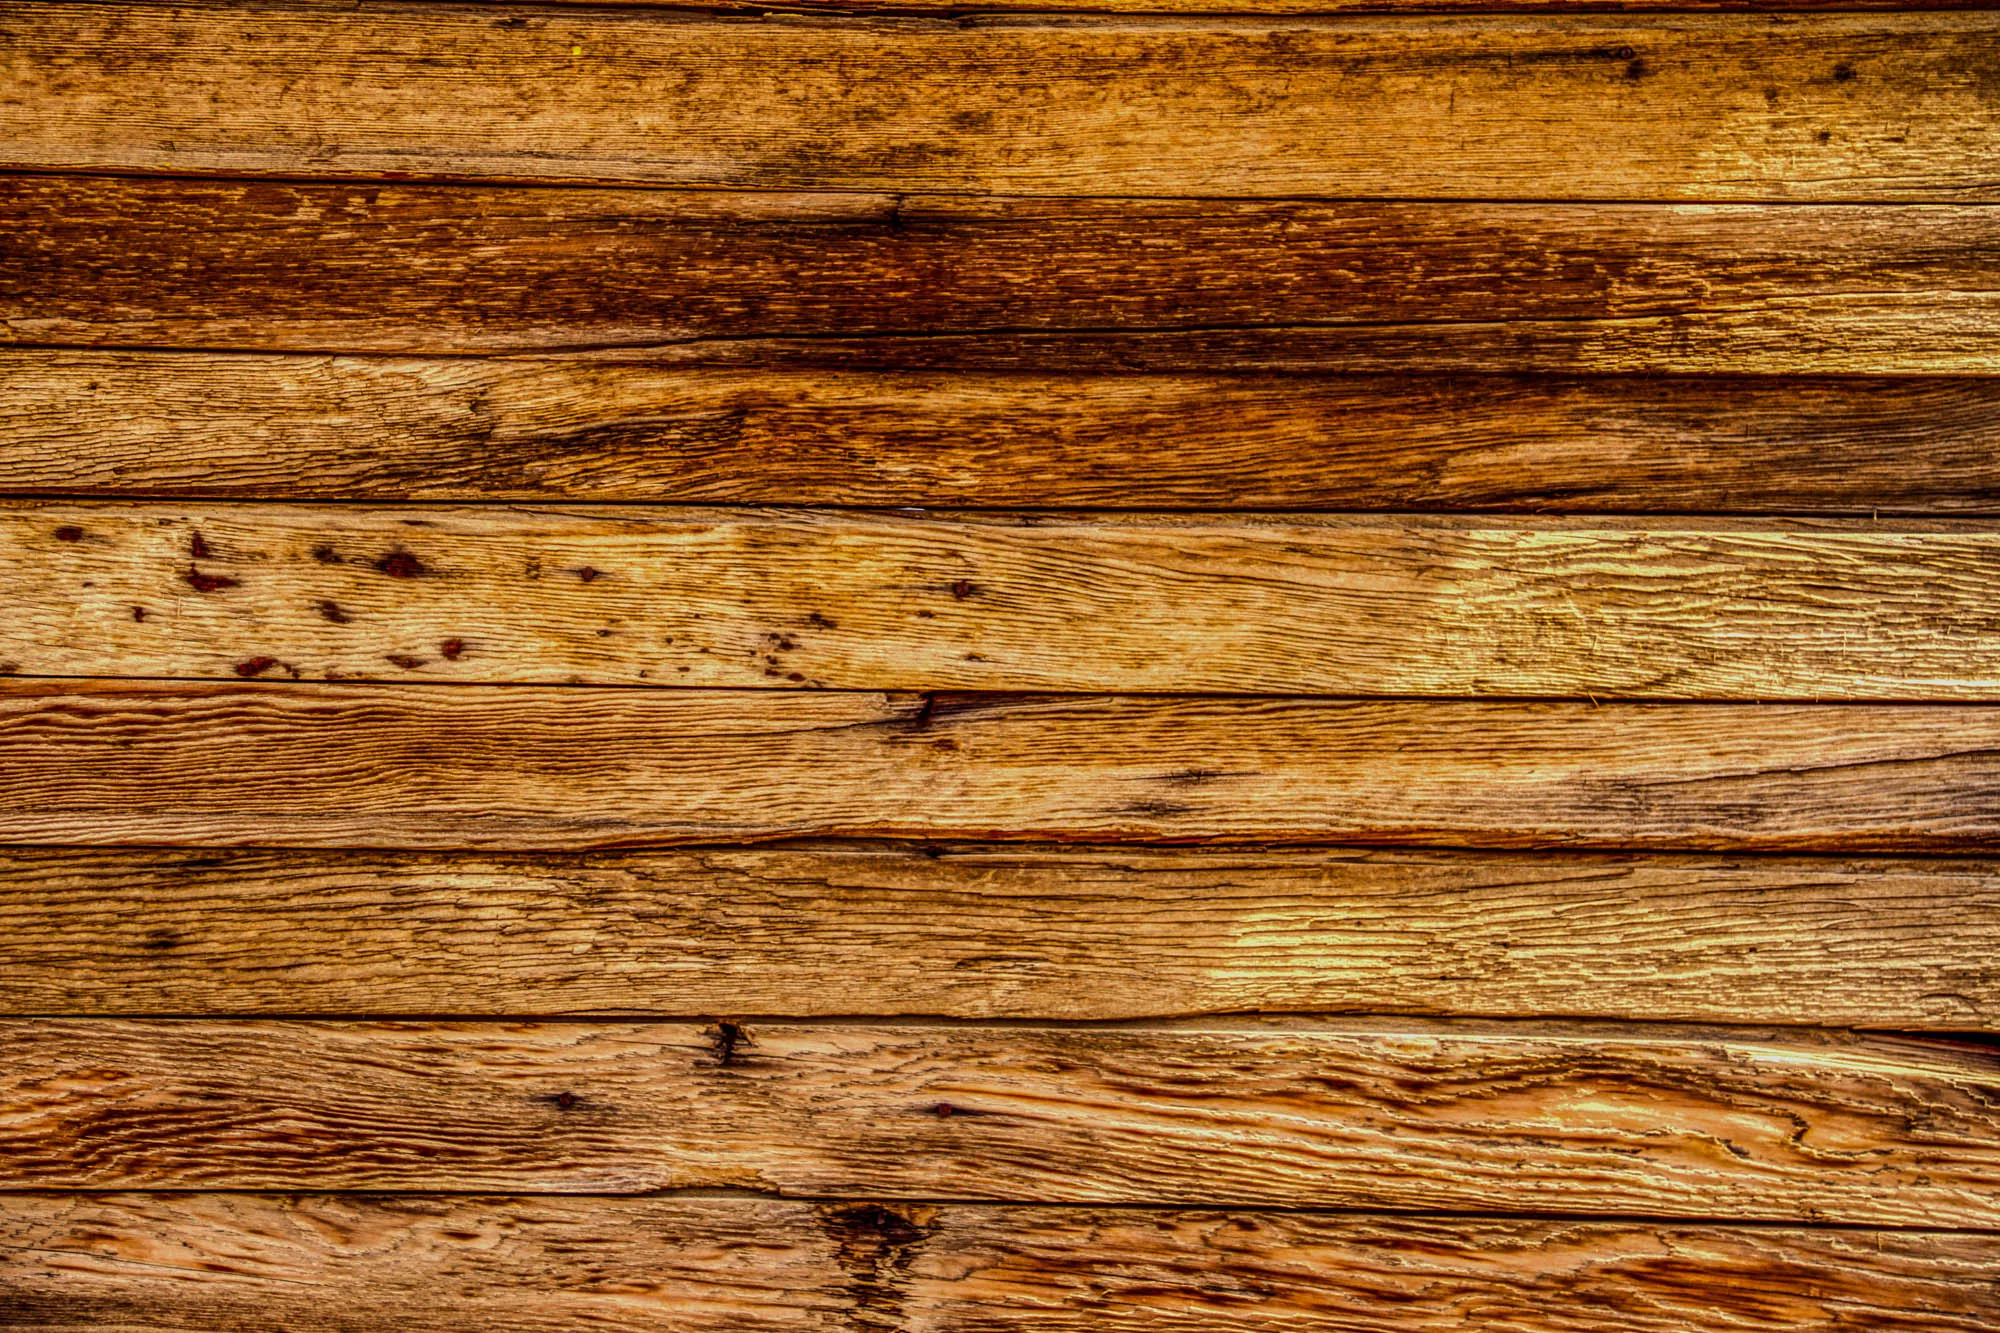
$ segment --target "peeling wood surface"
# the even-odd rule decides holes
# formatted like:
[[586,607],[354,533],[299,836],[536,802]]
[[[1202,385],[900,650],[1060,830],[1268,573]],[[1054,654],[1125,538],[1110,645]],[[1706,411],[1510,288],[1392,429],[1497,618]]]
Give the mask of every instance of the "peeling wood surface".
[[961,516],[644,509],[567,510],[32,504],[0,506],[0,654],[22,675],[431,680],[722,687],[1190,692],[1380,696],[1603,696],[1636,699],[2000,699],[2000,525],[1970,522],[1324,518],[1257,516]]
[[1905,1040],[1713,1031],[1653,1031],[1282,1022],[1101,1029],[718,1023],[594,1024],[80,1020],[0,1021],[0,1182],[11,1188],[641,1191],[722,1186],[809,1197],[898,1197],[1066,1203],[1145,1202],[1524,1212],[1990,1228],[2000,1221],[2000,1060],[1989,1047]]
[[0,355],[0,492],[14,494],[450,501],[487,500],[1255,509],[1910,513],[2000,514],[2000,378],[1688,377],[1086,375],[701,369],[577,360],[223,355],[12,348]]
[[[1794,206],[973,198],[903,194],[725,193],[0,176],[0,337],[13,342],[317,352],[444,353],[678,346],[685,360],[725,359],[717,340],[1081,333],[1126,336],[1260,330],[1262,346],[1331,370],[1375,370],[1987,374],[2000,370],[2000,221],[1987,206]],[[1044,350],[1047,368],[1062,369],[1060,339]],[[979,340],[955,354],[977,362]]]
[[10,3],[0,6],[12,50],[0,73],[0,167],[165,172],[602,181],[754,188],[932,190],[1026,194],[1658,199],[1982,200],[1997,197],[1990,138],[2000,20],[1985,12],[1745,15],[1290,19],[1076,18],[953,21],[703,17],[662,11],[550,11],[532,24],[516,6],[382,5],[362,24],[338,6]]
[[51,1014],[691,1014],[888,1015],[1095,1020],[1252,1011],[1595,1016],[1624,1019],[1994,1031],[2000,1005],[2000,867],[1984,862],[1268,850],[1236,852],[1034,847],[827,845],[579,855],[18,850],[0,854],[0,1012]]
[[1722,705],[1284,700],[1125,696],[1031,696],[531,687],[17,681],[0,685],[0,841],[96,844],[572,848],[826,836],[1353,842],[1458,846],[1980,852],[2000,835],[2000,709],[1973,705]]
[[302,1328],[420,1333],[552,1333],[585,1325],[623,1333],[787,1329],[1081,1330],[1302,1333],[1338,1327],[1455,1331],[1473,1324],[1539,1333],[1769,1333],[1859,1328],[1905,1333],[1975,1333],[2000,1318],[1991,1280],[2000,1242],[1981,1234],[1190,1211],[675,1199],[379,1198],[124,1194],[0,1199],[0,1327],[58,1333],[114,1327],[280,1333]]

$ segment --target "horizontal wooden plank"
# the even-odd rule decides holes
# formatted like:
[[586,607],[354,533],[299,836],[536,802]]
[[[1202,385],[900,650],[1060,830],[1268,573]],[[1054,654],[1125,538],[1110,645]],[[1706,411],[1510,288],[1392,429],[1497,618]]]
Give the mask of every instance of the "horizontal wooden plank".
[[1109,1028],[763,1023],[505,1023],[45,1019],[0,1021],[0,1183],[11,1189],[410,1189],[634,1192],[732,1186],[793,1196],[1439,1209],[1988,1228],[2000,1223],[2000,1054],[1968,1044],[1714,1030],[1228,1020],[1207,1024]]
[[1179,508],[1920,513],[2000,514],[2000,379],[1660,377],[1103,375],[713,370],[556,359],[471,360],[14,349],[0,350],[0,377],[17,391],[0,396],[0,493],[378,500],[536,500]]
[[1536,1333],[1746,1333],[1865,1327],[1890,1333],[1976,1333],[2000,1319],[1991,1277],[2000,1243],[1982,1234],[1523,1220],[1428,1219],[1318,1214],[689,1199],[385,1198],[129,1194],[0,1198],[0,1327],[58,1333],[119,1327],[285,1333],[304,1327],[359,1333],[547,1333],[584,1327],[621,1331],[810,1330],[1052,1330],[1300,1333],[1334,1327],[1443,1332],[1477,1325]]
[[735,342],[766,339],[913,341],[964,364],[1008,363],[1010,342],[982,351],[988,334],[1040,335],[1045,369],[1063,369],[1064,332],[1144,341],[1177,332],[1258,338],[1236,352],[1214,341],[1201,371],[1258,366],[1278,354],[1323,370],[1992,374],[2000,369],[2000,211],[1986,206],[1820,206],[1023,199],[834,194],[763,194],[0,176],[0,339],[21,343],[392,353],[653,348],[695,363],[769,354]]
[[1258,1010],[1785,1023],[1894,1029],[1995,1030],[2000,1005],[2000,866],[1982,862],[1529,854],[1132,851],[1035,847],[828,845],[587,855],[21,850],[0,854],[0,1012],[45,1014],[782,1014],[800,1016],[929,1014],[965,1018],[1128,1019]]
[[1560,198],[1954,200],[1996,197],[1989,134],[1998,17],[1988,13],[1745,15],[1289,19],[1116,18],[870,19],[524,10],[516,6],[379,6],[360,24],[341,6],[7,2],[0,10],[12,57],[0,71],[0,167],[592,181],[770,188],[937,190],[1031,194]]
[[1211,841],[1354,841],[1398,844],[1862,851],[1989,851],[2000,847],[2000,709],[1974,705],[1731,705],[1269,700],[1116,696],[1005,696],[540,687],[0,681],[0,841],[91,844],[571,848],[825,836]]
[[723,687],[1199,692],[1432,696],[1587,696],[1675,699],[2000,699],[2000,526],[1975,521],[1751,520],[1105,515],[914,515],[689,509],[434,509],[18,502],[0,505],[0,581],[11,593],[0,623],[0,654],[23,675],[362,678]]

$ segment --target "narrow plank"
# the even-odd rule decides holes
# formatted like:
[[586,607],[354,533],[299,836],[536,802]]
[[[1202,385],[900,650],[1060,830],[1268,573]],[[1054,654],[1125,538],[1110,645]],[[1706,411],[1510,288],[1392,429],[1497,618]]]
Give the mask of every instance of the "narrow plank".
[[555,11],[469,5],[378,7],[362,25],[336,6],[7,2],[0,11],[13,56],[0,71],[0,167],[593,181],[768,188],[934,190],[1028,194],[1554,198],[1949,200],[1996,197],[1989,133],[1998,18],[1988,13],[1744,15],[1286,19],[1119,18],[869,19]]
[[[402,354],[648,348],[726,362],[740,340],[874,337],[938,347],[941,334],[973,340],[950,355],[975,362],[983,335],[1249,333],[1324,370],[1989,374],[2000,371],[2000,211],[1986,206],[1826,206],[1041,199],[500,188],[0,176],[0,336],[9,342]],[[1197,367],[1228,370],[1248,353]]]
[[1115,1020],[1265,1010],[1528,1018],[1551,1014],[1630,1019],[1995,1031],[2000,1001],[2000,866],[1985,862],[1516,854],[1141,851],[1036,847],[828,845],[589,855],[16,850],[0,855],[0,1011],[17,1013],[557,1015],[567,1013],[878,1015]]
[[122,1328],[285,1333],[304,1327],[349,1333],[553,1333],[557,1330],[898,1330],[1233,1333],[1246,1329],[1296,1333],[1334,1327],[1445,1332],[1476,1326],[1543,1333],[1769,1333],[1864,1328],[1893,1333],[1976,1333],[2000,1319],[1990,1275],[2000,1258],[1993,1236],[1966,1233],[1220,1212],[689,1199],[162,1196],[124,1195],[0,1198],[0,1327],[55,1333]]
[[2000,708],[1964,705],[1724,705],[1350,701],[602,689],[550,687],[81,682],[63,685],[0,681],[0,840],[47,843],[556,849],[823,836],[1202,841],[1339,841],[1418,845],[1848,851],[1990,851],[2000,846]]
[[2000,514],[2000,379],[1628,377],[1104,375],[726,370],[552,359],[481,360],[188,354],[12,348],[0,356],[0,494],[429,501],[500,500],[1062,507]]
[[1983,1228],[2000,1225],[2000,1056],[1986,1046],[1744,1030],[1242,1020],[1109,1028],[766,1023],[491,1023],[37,1019],[0,1020],[0,1183],[11,1189],[377,1189],[624,1192],[725,1187],[796,1196],[1460,1210]]
[[664,509],[439,509],[0,502],[0,581],[12,594],[0,622],[0,653],[23,675],[363,678],[724,687],[1114,691],[1433,696],[1591,696],[1669,699],[2000,699],[2000,527],[1974,521],[1541,519],[1172,515],[916,515]]

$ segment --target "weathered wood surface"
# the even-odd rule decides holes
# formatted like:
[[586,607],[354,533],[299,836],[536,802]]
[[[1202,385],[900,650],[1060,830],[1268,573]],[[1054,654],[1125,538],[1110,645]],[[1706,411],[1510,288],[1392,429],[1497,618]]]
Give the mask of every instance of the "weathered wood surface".
[[939,517],[853,512],[94,504],[0,503],[0,655],[25,675],[357,678],[722,687],[1197,692],[1379,696],[1591,696],[1673,699],[2000,699],[2000,525],[1970,520],[1687,520],[1012,514]]
[[1105,1028],[765,1023],[504,1023],[17,1019],[0,1023],[0,1182],[12,1189],[188,1188],[604,1191],[731,1187],[797,1196],[1436,1209],[1987,1228],[2000,1224],[2000,1054],[1978,1045],[1740,1030],[1429,1024],[1413,1019],[1350,1024],[1234,1019],[1184,1025]]
[[1033,194],[1551,198],[1961,200],[1997,197],[1990,135],[2000,20],[1988,13],[1747,15],[1290,19],[1069,18],[972,21],[549,11],[533,23],[520,8],[445,5],[371,9],[364,25],[337,6],[10,3],[0,7],[12,57],[0,69],[0,167],[634,182],[769,188],[940,190]]
[[1856,851],[1990,851],[2000,847],[2000,709],[1974,705],[1734,705],[1258,700],[1192,697],[963,695],[543,687],[13,681],[0,684],[0,841],[90,844],[572,848],[830,836],[1091,840],[1368,842],[1409,845]]
[[1665,856],[1151,851],[1033,847],[830,845],[581,855],[21,850],[0,855],[0,1012],[51,1014],[687,1014],[890,1015],[1097,1020],[1262,1011],[1431,1014],[1524,1018],[1555,1014],[1633,1019],[1992,1031],[2000,1012],[2000,868],[1987,862],[1728,859]]
[[1768,1333],[1865,1328],[1893,1333],[1976,1333],[2000,1320],[1992,1279],[2000,1245],[1990,1234],[1206,1211],[800,1203],[739,1199],[379,1198],[129,1194],[0,1198],[0,1327],[56,1333],[112,1328],[280,1333],[553,1333],[587,1326],[624,1333],[731,1330],[1115,1330],[1119,1333],[1308,1333],[1337,1327],[1453,1333],[1472,1326],[1536,1333]]
[[[988,333],[1087,333],[1138,342],[1170,332],[1256,333],[1259,343],[1198,367],[1257,366],[1277,352],[1328,370],[1382,370],[1989,374],[2000,369],[2000,222],[1986,206],[1820,206],[1014,199],[874,194],[761,194],[0,176],[0,336],[11,342],[400,354],[659,347],[692,362],[791,358],[735,344],[757,339],[914,339],[938,354],[977,364]],[[1044,340],[1043,361],[1059,369],[1068,339]]]
[[479,360],[186,354],[10,348],[0,352],[0,492],[15,494],[397,500],[691,501],[778,504],[1677,512],[2000,513],[2000,377],[1947,379],[1682,377],[1075,375],[708,370],[556,359]]

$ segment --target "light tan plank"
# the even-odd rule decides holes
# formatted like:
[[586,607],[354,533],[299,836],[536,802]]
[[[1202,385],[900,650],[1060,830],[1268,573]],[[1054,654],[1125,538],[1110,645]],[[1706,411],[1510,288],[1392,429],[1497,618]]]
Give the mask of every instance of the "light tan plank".
[[548,687],[0,682],[0,840],[92,844],[574,848],[816,835],[1198,841],[1350,841],[1455,846],[1563,846],[1855,851],[1982,851],[2000,847],[2000,709],[1972,706],[1360,702],[1192,698],[903,695],[822,692],[650,691]]
[[581,856],[30,850],[0,854],[0,1012],[54,1014],[782,1014],[802,1016],[926,1014],[965,1018],[1127,1019],[1265,1010],[1529,1017],[1551,1014],[1635,1019],[1992,1031],[2000,1014],[2000,868],[1986,862],[1800,860],[1558,855],[1143,851],[1030,847],[828,845]]
[[1334,1327],[1452,1332],[1474,1325],[1533,1333],[1744,1333],[1865,1328],[1893,1333],[1975,1333],[2000,1318],[1990,1276],[2000,1254],[1992,1236],[1953,1233],[1213,1212],[710,1200],[297,1197],[215,1195],[0,1198],[0,1286],[9,1294],[1,1326],[52,1333],[123,1328],[289,1333],[303,1326],[355,1333],[551,1333],[585,1326],[610,1330],[1046,1330],[1316,1333]]
[[13,595],[0,616],[0,655],[24,675],[357,678],[727,687],[1197,692],[1436,696],[1576,696],[1678,699],[2000,699],[2000,526],[1970,523],[1202,516],[929,516],[694,510],[425,509],[16,503],[0,506],[0,581]]
[[[0,176],[0,341],[333,352],[440,353],[645,348],[693,363],[781,363],[860,337],[861,364],[926,353],[963,368],[1010,365],[1024,334],[1037,335],[1033,370],[1091,368],[1105,337],[1124,355],[1153,355],[1159,338],[1200,338],[1179,369],[1308,368],[1339,371],[1748,372],[1763,374],[1990,374],[2000,370],[2000,222],[1987,206],[1778,206],[1047,199],[450,187]],[[482,427],[492,409],[468,394],[465,426]],[[798,351],[763,346],[767,339],[801,340]]]
[[805,1197],[882,1196],[1069,1203],[1146,1202],[1605,1214],[1989,1228],[2000,1222],[2000,1058],[1982,1046],[1720,1030],[1263,1022],[1102,1029],[900,1025],[178,1021],[37,1019],[0,1021],[0,1184],[16,1189],[178,1188],[617,1191],[731,1186]]
[[717,370],[546,359],[489,360],[215,355],[13,348],[1,351],[0,487],[11,494],[397,500],[527,500],[1185,508],[1918,513],[2000,513],[2000,379],[1656,377],[1103,375]]
[[606,181],[741,187],[974,191],[1031,194],[1563,198],[1953,200],[1992,198],[1992,56],[2000,21],[1985,13],[1598,17],[976,20],[720,19],[635,11],[616,15],[452,4],[375,9],[362,24],[338,6],[11,3],[0,7],[12,57],[0,71],[0,165],[37,168]]

